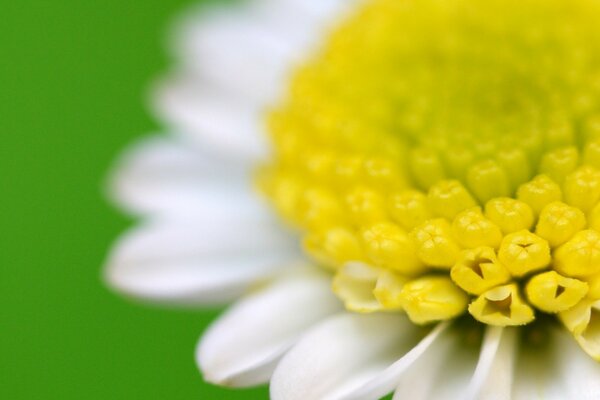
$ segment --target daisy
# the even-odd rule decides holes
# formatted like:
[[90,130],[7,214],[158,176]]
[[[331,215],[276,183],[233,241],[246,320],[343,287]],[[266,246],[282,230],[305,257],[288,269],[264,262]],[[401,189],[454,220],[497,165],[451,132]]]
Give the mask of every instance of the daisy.
[[594,0],[404,0],[347,1],[256,0],[237,5],[215,7],[187,15],[175,42],[176,70],[157,87],[156,108],[172,135],[149,138],[129,149],[117,165],[111,190],[117,201],[144,221],[120,240],[109,259],[106,275],[111,286],[129,296],[177,305],[211,305],[241,298],[203,335],[195,356],[206,381],[240,388],[269,382],[272,399],[376,399],[393,392],[394,399],[600,399],[600,201],[600,3]]

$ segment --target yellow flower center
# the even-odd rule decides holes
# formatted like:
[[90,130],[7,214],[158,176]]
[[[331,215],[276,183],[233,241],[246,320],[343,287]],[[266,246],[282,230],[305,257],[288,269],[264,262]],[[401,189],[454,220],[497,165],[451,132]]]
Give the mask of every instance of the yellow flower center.
[[306,251],[321,265],[334,270],[333,289],[351,311],[404,311],[417,324],[449,319],[468,313],[481,323],[502,326],[529,324],[539,312],[556,314],[591,356],[600,357],[600,329],[596,329],[600,303],[600,96],[600,2],[589,0],[374,0],[365,5],[332,33],[322,50],[296,72],[285,100],[269,114],[268,124],[274,151],[272,160],[260,170],[259,184],[283,217],[302,233]]

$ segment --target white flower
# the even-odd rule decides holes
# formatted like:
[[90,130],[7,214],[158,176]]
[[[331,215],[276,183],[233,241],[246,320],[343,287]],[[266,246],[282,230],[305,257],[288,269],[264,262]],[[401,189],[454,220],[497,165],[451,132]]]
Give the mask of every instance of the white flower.
[[[394,391],[394,399],[520,399],[600,399],[600,366],[580,349],[568,332],[549,325],[543,328],[541,341],[539,326],[530,330],[531,342],[519,340],[523,328],[488,325],[482,339],[468,323],[444,321],[426,329],[411,322],[424,316],[402,304],[411,319],[400,313],[363,314],[347,311],[331,289],[331,273],[306,262],[296,235],[283,228],[252,189],[252,175],[257,164],[268,158],[263,111],[284,98],[293,71],[314,52],[332,26],[358,7],[359,0],[253,0],[240,4],[207,8],[186,15],[175,41],[176,69],[157,88],[156,111],[169,130],[169,135],[148,137],[128,150],[116,166],[111,192],[121,206],[143,221],[120,239],[109,259],[106,276],[110,286],[128,295],[150,301],[187,306],[203,306],[239,300],[202,336],[195,356],[205,379],[220,385],[243,387],[270,382],[272,399],[376,399]],[[344,263],[333,284],[348,310],[379,311],[386,300],[372,298],[373,286],[382,282],[382,271],[390,261],[383,252],[373,267],[361,263]],[[392,226],[380,224],[367,231],[371,238],[400,233]],[[410,275],[428,264],[415,258]],[[509,236],[502,225],[495,246]],[[366,298],[358,298],[359,286],[368,288]],[[581,344],[591,354],[597,342]],[[464,302],[457,311],[465,312],[468,297],[463,293]],[[511,275],[495,283],[504,285]],[[478,214],[463,218],[484,218]]]

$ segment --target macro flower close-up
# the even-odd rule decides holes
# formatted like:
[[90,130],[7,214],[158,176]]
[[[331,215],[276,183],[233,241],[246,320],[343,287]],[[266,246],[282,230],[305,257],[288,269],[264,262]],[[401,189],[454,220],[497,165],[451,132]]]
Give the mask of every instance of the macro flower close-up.
[[600,25],[600,2],[591,0],[248,0],[205,4],[182,13],[171,37],[172,64],[151,86],[152,109],[163,131],[139,140],[123,152],[111,169],[108,191],[113,201],[138,220],[111,248],[103,274],[107,286],[122,295],[169,308],[182,309],[229,306],[200,337],[194,358],[205,382],[237,389],[268,384],[271,399],[406,399],[527,400],[600,400]]

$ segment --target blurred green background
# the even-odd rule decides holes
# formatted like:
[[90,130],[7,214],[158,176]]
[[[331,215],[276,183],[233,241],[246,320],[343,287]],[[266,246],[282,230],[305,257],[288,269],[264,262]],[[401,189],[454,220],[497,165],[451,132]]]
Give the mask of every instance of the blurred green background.
[[234,399],[267,398],[267,390],[231,391],[212,387],[202,382],[192,359],[197,338],[217,312],[161,310],[129,302],[108,291],[101,283],[101,267],[110,244],[119,233],[132,223],[106,202],[102,195],[102,183],[108,168],[120,149],[137,137],[161,129],[145,109],[145,91],[150,81],[168,67],[164,38],[171,17],[193,2],[183,0],[105,1],[41,1],[21,0],[0,5],[0,242],[0,399]]

